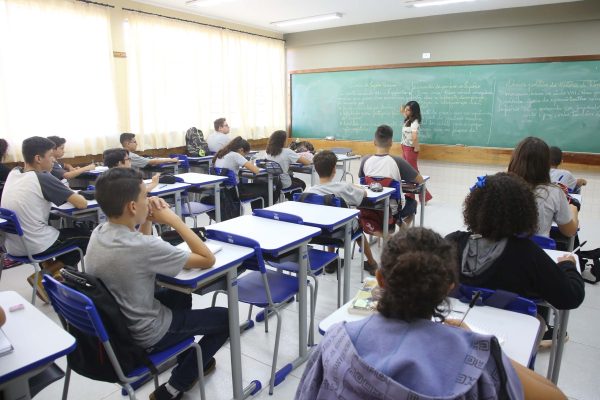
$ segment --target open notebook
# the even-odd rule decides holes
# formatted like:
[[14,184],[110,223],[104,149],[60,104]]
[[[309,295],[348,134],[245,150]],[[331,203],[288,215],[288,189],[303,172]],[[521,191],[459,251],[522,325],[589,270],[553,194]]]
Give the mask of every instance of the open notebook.
[[205,244],[213,254],[217,254],[216,253],[222,250],[222,246],[220,245],[209,242],[205,242]]
[[13,351],[14,349],[12,345],[5,334],[1,328],[0,331],[0,356],[2,356],[9,353]]

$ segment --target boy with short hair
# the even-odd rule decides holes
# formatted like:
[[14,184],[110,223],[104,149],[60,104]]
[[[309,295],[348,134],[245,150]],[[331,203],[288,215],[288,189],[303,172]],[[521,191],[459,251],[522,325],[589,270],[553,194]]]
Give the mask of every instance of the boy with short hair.
[[135,153],[137,146],[137,142],[135,138],[135,134],[131,133],[122,133],[120,136],[120,142],[123,148],[129,151],[129,155],[131,162],[131,167],[136,168],[144,168],[148,166],[152,166],[169,163],[177,163],[179,160],[176,158],[149,158],[141,156]]
[[575,178],[571,172],[567,170],[558,168],[562,161],[562,150],[556,146],[552,146],[550,149],[550,161],[551,165],[550,174],[550,179],[552,183],[559,183],[566,186],[571,191],[575,193],[579,193],[582,186],[587,185],[587,181],[582,178]]
[[[101,208],[108,218],[108,222],[102,223],[93,231],[85,259],[87,271],[101,279],[113,295],[128,322],[128,327],[134,340],[149,351],[155,352],[163,350],[195,335],[204,335],[200,341],[204,364],[204,375],[212,370],[215,364],[214,355],[228,339],[229,330],[227,309],[220,307],[192,310],[192,295],[165,289],[154,292],[156,274],[175,276],[185,268],[207,269],[214,265],[215,257],[198,236],[171,210],[164,200],[154,197],[149,198],[140,171],[129,168],[112,168],[99,177],[96,183],[96,197]],[[151,400],[180,399],[186,391],[192,388],[198,376],[196,352],[188,352],[180,356],[178,366],[174,368],[168,382],[162,385],[149,396]],[[152,222],[170,225],[188,245],[190,252],[173,246],[152,234]]]
[[[88,206],[86,199],[70,189],[50,173],[54,162],[53,154],[55,145],[51,140],[36,136],[24,140],[22,144],[22,152],[25,164],[23,168],[17,167],[10,172],[4,187],[1,203],[2,208],[6,208],[15,212],[18,216],[27,246],[33,255],[40,256],[51,253],[72,245],[79,247],[85,253],[90,235],[76,228],[65,228],[58,230],[48,224],[52,204],[61,205],[68,202],[80,209],[84,209]],[[76,267],[80,260],[79,252],[70,252],[56,258],[56,260],[45,262],[40,265],[44,273],[54,273],[66,265]],[[27,252],[17,235],[7,234],[5,244],[8,253],[17,256],[27,256]],[[42,274],[39,274],[37,294],[43,301],[48,302],[48,298],[41,282]],[[34,274],[26,279],[33,286]]]
[[[399,182],[404,181],[414,183],[423,183],[423,177],[405,160],[398,156],[393,156],[389,154],[391,148],[393,143],[393,131],[391,127],[387,125],[381,125],[377,129],[374,135],[375,154],[367,156],[362,158],[359,170],[359,177],[377,177],[390,178]],[[405,221],[409,226],[416,213],[417,204],[415,199],[406,196],[402,193],[401,201],[404,202],[404,206],[393,201],[390,201],[390,207],[393,215],[397,215],[400,227]]]
[[131,168],[131,160],[129,156],[129,151],[123,148],[113,148],[103,151],[103,165],[109,168],[120,167],[127,168]]
[[[332,152],[328,150],[324,150],[317,153],[314,157],[313,161],[314,167],[319,176],[319,184],[309,188],[306,192],[321,195],[327,195],[332,194],[342,199],[348,207],[358,207],[361,203],[366,195],[366,190],[360,186],[355,185],[344,181],[338,182],[333,182],[336,172],[337,156]],[[376,261],[373,257],[368,241],[364,240],[364,254],[367,259],[363,267],[367,271],[374,276],[378,266]],[[333,273],[338,263],[334,263],[332,268],[326,268],[328,273]],[[357,230],[359,225],[356,219],[353,222],[353,231]],[[362,240],[357,242],[362,246]]]
[[56,136],[49,136],[46,138],[50,140],[55,144],[54,155],[55,160],[51,172],[54,176],[68,185],[68,180],[73,179],[85,172],[94,170],[96,166],[92,163],[83,167],[74,167],[69,164],[63,163],[59,160],[64,156],[66,139]]
[[230,128],[225,118],[219,118],[214,121],[214,132],[208,137],[207,141],[208,147],[210,152],[215,153],[222,149],[224,147],[231,141],[231,137],[229,134]]

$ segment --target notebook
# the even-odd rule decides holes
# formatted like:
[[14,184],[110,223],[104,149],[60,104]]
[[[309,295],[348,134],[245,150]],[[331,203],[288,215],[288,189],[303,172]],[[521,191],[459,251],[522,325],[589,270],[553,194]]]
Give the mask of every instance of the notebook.
[[0,331],[0,356],[2,356],[6,354],[11,353],[14,349],[12,345],[5,334],[1,328]]
[[222,246],[211,242],[205,242],[205,244],[212,253],[215,254],[221,250],[222,250]]

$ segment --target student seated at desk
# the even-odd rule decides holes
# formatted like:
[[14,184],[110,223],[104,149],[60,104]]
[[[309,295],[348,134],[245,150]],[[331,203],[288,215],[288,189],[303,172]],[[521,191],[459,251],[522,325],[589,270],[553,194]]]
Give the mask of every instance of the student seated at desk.
[[[332,194],[342,199],[347,207],[358,207],[361,203],[366,195],[366,190],[362,187],[345,181],[333,182],[336,173],[337,157],[334,153],[328,150],[323,150],[315,155],[313,161],[315,169],[319,176],[319,184],[311,187],[306,192],[321,195],[327,195]],[[367,271],[372,275],[375,275],[378,265],[372,254],[369,243],[365,239],[364,244],[364,254],[367,259],[363,267]],[[326,267],[326,272],[333,273],[337,268],[337,260]],[[340,239],[344,239],[344,233],[342,229],[340,232],[335,232],[334,238]],[[359,228],[358,220],[353,220],[353,233]],[[362,239],[357,242],[362,247]]]
[[[493,289],[502,289],[525,297],[544,300],[558,309],[575,309],[582,303],[585,297],[584,282],[576,267],[574,255],[560,256],[558,264],[528,237],[536,232],[537,210],[534,195],[527,183],[519,177],[508,173],[498,173],[478,180],[465,200],[464,207],[464,220],[469,232],[458,231],[450,234],[446,238],[456,243],[460,268],[460,281],[468,285]],[[551,332],[547,331],[545,339],[551,338]]]
[[472,399],[566,399],[559,389],[534,372],[510,360],[502,351],[496,338],[457,327],[458,321],[443,323],[446,313],[442,307],[447,295],[457,283],[457,265],[453,246],[433,231],[422,228],[411,228],[407,232],[402,231],[390,238],[382,252],[381,266],[376,275],[382,294],[377,306],[377,313],[358,321],[338,324],[331,327],[309,360],[296,393],[296,400],[319,399],[323,400],[346,399],[350,400],[383,399]]
[[[110,169],[115,167],[122,168],[131,168],[131,162],[130,153],[128,150],[121,148],[114,148],[103,151],[103,164]],[[153,175],[151,182],[147,184],[147,191],[150,192],[159,184],[160,172]]]
[[[204,364],[204,375],[212,370],[215,364],[214,355],[228,339],[228,314],[226,308],[216,307],[192,310],[192,295],[165,289],[154,292],[156,273],[174,277],[184,268],[209,268],[215,264],[215,257],[196,234],[171,210],[164,200],[154,197],[149,198],[140,171],[128,168],[113,168],[101,175],[96,182],[96,197],[101,208],[108,218],[108,222],[102,223],[93,231],[85,259],[87,271],[101,279],[114,296],[128,322],[128,326],[135,341],[149,351],[156,352],[169,347],[193,335],[204,335],[200,341]],[[150,400],[180,399],[183,394],[194,386],[198,376],[195,352],[187,352],[178,359],[178,366],[173,369],[170,379],[150,395]],[[170,225],[188,244],[190,252],[172,246],[151,233],[152,222]]]
[[[59,205],[69,202],[79,209],[84,209],[88,206],[85,198],[68,188],[50,173],[52,169],[54,160],[53,153],[55,145],[51,140],[41,137],[31,137],[22,142],[22,151],[25,164],[24,168],[16,168],[11,171],[6,181],[0,207],[14,211],[19,219],[27,246],[33,255],[41,256],[47,253],[51,253],[72,245],[79,247],[85,253],[90,234],[76,228],[65,228],[58,230],[48,224],[52,204]],[[40,264],[43,273],[55,273],[66,265],[76,267],[79,261],[79,252],[70,252],[60,256],[55,260]],[[17,235],[7,234],[5,244],[8,253],[17,256],[28,256]],[[48,302],[48,298],[41,282],[42,274],[39,274],[37,294],[43,301]],[[34,273],[26,279],[33,286]]]
[[[216,168],[223,168],[232,171],[236,174],[236,181],[238,185],[239,196],[241,200],[259,197],[263,197],[263,203],[266,207],[268,203],[268,185],[265,183],[253,182],[255,183],[239,183],[238,172],[241,168],[245,168],[256,174],[261,170],[253,163],[247,160],[246,156],[250,151],[250,144],[244,139],[238,136],[231,141],[214,155],[212,162]],[[257,208],[260,204],[256,202],[251,203],[252,209]]]
[[0,139],[0,197],[1,199],[3,187],[6,180],[10,171],[10,169],[3,164],[4,158],[6,154],[8,147],[8,142],[4,139]]
[[51,171],[52,175],[60,180],[68,186],[68,180],[73,179],[85,172],[90,171],[95,169],[95,164],[92,163],[83,167],[74,167],[69,164],[64,163],[59,160],[64,156],[66,139],[56,136],[46,137],[55,144],[54,155],[55,160]]
[[131,162],[131,167],[136,168],[144,168],[148,166],[153,166],[162,164],[175,163],[179,161],[177,158],[149,158],[137,155],[135,152],[137,148],[137,142],[135,138],[135,134],[131,133],[124,133],[120,135],[120,142],[123,148],[129,151],[129,155]]
[[550,163],[551,167],[550,172],[550,178],[551,182],[561,184],[567,187],[572,193],[579,193],[582,186],[587,185],[587,181],[582,178],[575,178],[570,171],[563,169],[559,169],[559,167],[562,162],[562,151],[559,147],[552,146],[550,149]]
[[[393,156],[389,154],[393,143],[393,131],[391,127],[387,125],[381,125],[377,129],[374,135],[375,154],[363,157],[359,169],[359,177],[373,177],[390,178],[399,182],[404,181],[418,184],[423,183],[423,177],[407,161],[398,156]],[[402,202],[405,204],[398,204],[396,201],[390,200],[390,206],[393,216],[397,216],[397,222],[401,227],[404,221],[409,226],[416,215],[417,203],[415,199],[411,197],[406,197],[402,192]]]
[[231,139],[231,136],[229,136],[230,128],[225,118],[219,118],[214,121],[214,131],[207,139],[207,145],[210,152],[215,153],[219,151],[229,143]]
[[550,178],[550,151],[548,145],[542,140],[536,137],[527,137],[518,144],[513,153],[507,170],[521,177],[530,185],[534,192],[537,205],[538,221],[536,234],[549,237],[552,223],[556,223],[561,234],[569,238],[576,235],[579,223],[577,207],[569,203],[566,195],[559,186],[551,183]]
[[304,165],[310,165],[311,162],[294,151],[286,147],[287,133],[282,130],[278,130],[271,135],[268,142],[266,150],[266,159],[274,161],[280,164],[283,172],[279,177],[281,189],[302,188],[300,189],[305,190],[306,186],[305,182],[302,180],[293,176],[289,169],[290,164],[295,163],[300,163]]

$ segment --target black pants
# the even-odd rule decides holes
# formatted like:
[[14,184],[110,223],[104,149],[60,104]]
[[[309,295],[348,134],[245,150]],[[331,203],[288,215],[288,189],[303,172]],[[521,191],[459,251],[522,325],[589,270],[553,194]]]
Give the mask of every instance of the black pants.
[[[80,248],[84,255],[86,252],[90,234],[88,232],[75,228],[64,228],[59,230],[59,236],[55,242],[47,249],[44,252],[34,255],[35,258],[42,257],[53,253],[70,246],[76,246]],[[55,258],[65,264],[76,268],[80,260],[80,254],[76,250],[57,257]]]
[[[242,201],[249,199],[258,197],[262,198],[264,203],[264,207],[268,207],[268,185],[265,183],[258,183],[240,183],[238,186],[239,194]],[[261,203],[259,201],[255,201],[251,203],[251,205],[253,210],[261,207]],[[277,198],[275,194],[279,192],[274,187],[274,192],[273,199]]]
[[[302,179],[295,177],[291,177],[292,183],[289,187],[285,188],[285,190],[295,189],[296,188],[301,188],[303,192],[306,188],[306,184]],[[293,195],[292,193],[286,193],[285,195],[288,200],[291,200]]]

